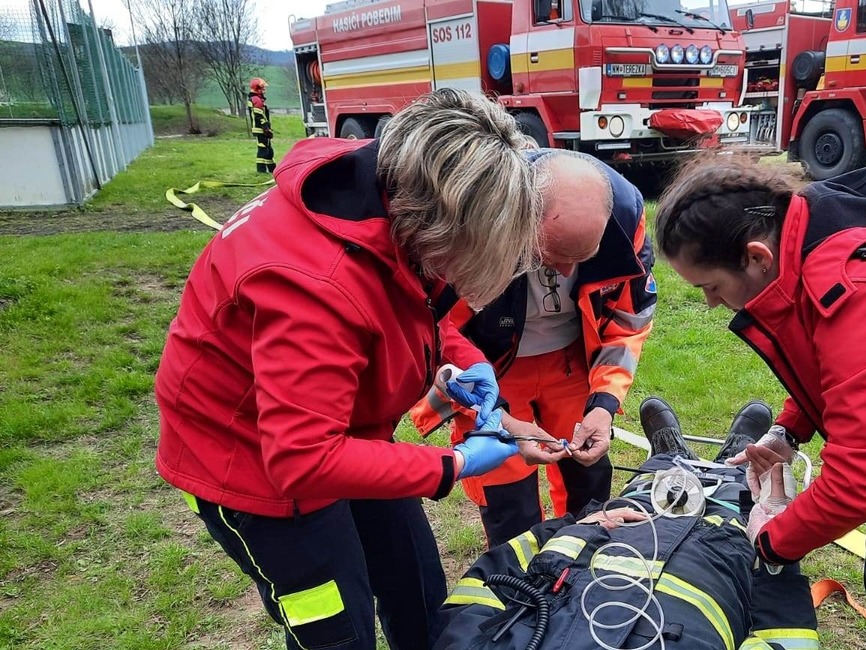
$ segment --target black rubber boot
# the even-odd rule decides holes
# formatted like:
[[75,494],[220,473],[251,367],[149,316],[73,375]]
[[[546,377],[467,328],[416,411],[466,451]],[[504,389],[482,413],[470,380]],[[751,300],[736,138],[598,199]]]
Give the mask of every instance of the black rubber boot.
[[773,423],[773,416],[771,408],[765,402],[758,400],[752,400],[742,407],[734,417],[726,439],[714,462],[722,463],[727,459],[732,457],[744,450],[748,444],[756,443],[768,430]]
[[650,443],[652,455],[661,454],[679,455],[689,460],[699,460],[697,456],[689,449],[682,435],[680,423],[671,406],[660,397],[650,396],[642,401],[639,411],[641,424],[646,437]]

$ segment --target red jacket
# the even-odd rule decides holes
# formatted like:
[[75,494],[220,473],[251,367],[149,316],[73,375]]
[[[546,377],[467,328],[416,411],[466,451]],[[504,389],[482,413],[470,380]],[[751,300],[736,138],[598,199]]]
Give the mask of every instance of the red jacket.
[[465,367],[484,358],[457,333],[435,325],[454,302],[453,292],[442,284],[423,283],[391,239],[384,195],[377,187],[375,173],[378,142],[314,139],[299,142],[275,171],[277,185],[239,210],[207,246],[193,267],[172,324],[156,379],[161,428],[157,459],[158,472],[171,484],[204,499],[242,511],[269,516],[289,516],[318,509],[344,498],[442,497],[451,490],[455,477],[453,452],[448,449],[391,442],[396,423],[431,385],[442,333],[445,356]]
[[753,347],[771,367],[791,395],[777,421],[800,441],[808,441],[816,429],[827,441],[821,453],[823,464],[820,475],[787,509],[768,524],[758,538],[758,549],[767,560],[780,562],[796,560],[866,522],[866,312],[866,170],[860,170],[826,182],[811,184],[802,195],[794,197],[785,219],[781,237],[780,276],[738,313],[730,328]]

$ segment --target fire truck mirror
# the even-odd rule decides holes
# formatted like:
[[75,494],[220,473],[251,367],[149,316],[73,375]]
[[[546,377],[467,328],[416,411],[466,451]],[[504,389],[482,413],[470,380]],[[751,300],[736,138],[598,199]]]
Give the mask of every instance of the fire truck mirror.
[[535,21],[536,23],[549,22],[551,17],[551,10],[552,0],[534,0],[534,7]]
[[751,30],[754,26],[754,15],[753,11],[750,7],[749,9],[747,9],[745,14],[746,22],[746,29]]

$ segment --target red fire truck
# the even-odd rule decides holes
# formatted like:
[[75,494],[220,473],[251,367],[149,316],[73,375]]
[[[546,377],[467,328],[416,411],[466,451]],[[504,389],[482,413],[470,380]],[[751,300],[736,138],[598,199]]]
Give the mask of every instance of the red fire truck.
[[375,136],[389,116],[424,92],[445,86],[487,93],[514,114],[522,129],[542,146],[558,146],[584,151],[616,163],[668,160],[709,144],[747,142],[751,109],[740,109],[745,58],[741,36],[731,29],[727,0],[353,0],[330,5],[322,17],[290,20],[304,120],[307,134],[362,138]]
[[864,144],[864,125],[866,121],[866,1],[838,0],[834,2],[820,2],[816,0],[783,1],[751,3],[731,7],[733,26],[743,33],[746,49],[746,84],[744,101],[755,106],[751,126],[751,141],[758,146],[769,146],[778,151],[788,150],[788,160],[801,161],[812,178],[825,179],[866,165],[866,148]]

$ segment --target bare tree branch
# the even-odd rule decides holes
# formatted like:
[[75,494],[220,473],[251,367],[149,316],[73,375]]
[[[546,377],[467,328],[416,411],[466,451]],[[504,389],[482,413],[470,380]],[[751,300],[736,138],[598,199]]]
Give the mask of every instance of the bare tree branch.
[[226,99],[231,114],[237,116],[244,114],[246,84],[253,70],[248,59],[248,46],[254,44],[258,35],[258,28],[254,0],[196,0],[196,46],[201,57]]
[[[195,0],[131,0],[134,14],[141,31],[141,37],[145,44],[143,55],[146,79],[153,84],[154,91],[159,87],[175,96],[184,104],[190,133],[200,133],[200,128],[191,108],[203,83],[203,64],[194,43],[196,28]],[[160,92],[153,92],[157,97]]]

